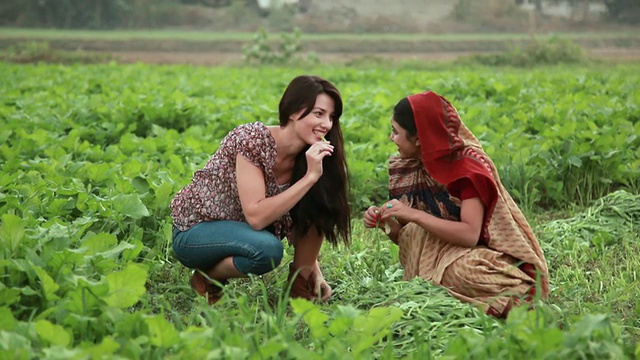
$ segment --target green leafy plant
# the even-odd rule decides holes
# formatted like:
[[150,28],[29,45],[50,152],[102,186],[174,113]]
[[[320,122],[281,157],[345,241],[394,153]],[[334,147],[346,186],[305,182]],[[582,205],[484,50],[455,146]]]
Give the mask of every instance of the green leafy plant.
[[300,65],[314,65],[319,63],[319,56],[314,52],[302,53],[301,34],[300,29],[296,27],[292,32],[285,32],[281,34],[279,42],[271,40],[270,35],[265,29],[260,29],[255,35],[252,43],[248,45],[243,46],[243,54],[244,62],[248,64],[273,65],[291,65],[295,64]]
[[[351,175],[353,243],[349,246],[323,247],[319,261],[335,295],[325,304],[290,301],[287,296],[286,271],[282,266],[263,276],[231,281],[215,308],[196,296],[187,284],[191,271],[180,265],[171,250],[170,200],[217,148],[222,137],[236,125],[254,120],[277,125],[277,100],[286,81],[302,71],[295,66],[205,67],[100,64],[95,66],[21,65],[8,63],[0,67],[0,241],[0,358],[47,358],[271,358],[412,359],[486,357],[520,358],[525,354],[535,357],[634,358],[640,350],[638,262],[639,247],[637,178],[639,121],[638,65],[613,67],[581,66],[522,69],[453,67],[434,70],[369,64],[363,67],[318,67],[313,70],[334,82],[343,94],[345,108],[341,121]],[[361,210],[386,200],[387,159],[397,151],[389,139],[391,110],[400,97],[430,88],[446,96],[457,106],[466,125],[476,134],[499,169],[503,183],[526,212],[543,247],[551,274],[551,297],[532,311],[517,310],[506,322],[493,319],[420,278],[404,282],[397,248],[379,231],[363,228]],[[293,249],[286,246],[284,263],[291,261]]]

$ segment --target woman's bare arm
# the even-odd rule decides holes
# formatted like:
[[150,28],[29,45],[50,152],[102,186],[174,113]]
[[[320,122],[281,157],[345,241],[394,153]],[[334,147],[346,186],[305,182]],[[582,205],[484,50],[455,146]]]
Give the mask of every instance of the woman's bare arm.
[[302,198],[310,188],[314,185],[317,180],[310,176],[306,176],[302,178],[285,191],[275,196],[271,197],[266,196],[265,178],[263,171],[241,155],[238,155],[236,159],[236,179],[239,196],[243,212],[247,221],[251,227],[257,230],[263,229],[291,210]]
[[[420,210],[410,208],[397,200],[392,200],[387,203],[393,205],[390,209],[385,206],[380,208],[383,221],[392,221],[391,218],[395,217],[406,223],[413,222],[438,237],[452,244],[465,247],[472,247],[477,245],[481,233],[484,216],[484,206],[480,198],[476,197],[468,199],[462,201],[460,221],[452,221],[439,218]],[[397,232],[394,234],[393,228],[389,238],[397,240]]]

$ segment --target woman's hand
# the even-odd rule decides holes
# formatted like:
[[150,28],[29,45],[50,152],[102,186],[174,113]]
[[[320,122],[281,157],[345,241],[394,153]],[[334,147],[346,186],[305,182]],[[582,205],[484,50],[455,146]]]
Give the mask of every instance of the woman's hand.
[[375,206],[371,206],[365,211],[364,216],[364,224],[366,228],[373,228],[381,225],[379,222],[379,208]]
[[[463,200],[460,209],[460,220],[458,221],[439,218],[426,212],[414,209],[406,205],[395,199],[387,202],[380,207],[381,221],[387,221],[391,224],[396,223],[391,219],[396,219],[402,224],[415,223],[422,228],[436,236],[453,245],[465,247],[473,247],[477,245],[480,237],[484,219],[484,205],[479,197]],[[397,233],[394,236],[394,227],[392,226],[389,236],[393,240]]]
[[334,146],[329,143],[330,142],[319,141],[310,146],[310,147],[305,154],[307,162],[307,175],[312,177],[316,181],[321,177],[323,173],[322,160],[327,156],[331,156],[333,152]]
[[392,199],[384,204],[379,208],[380,215],[380,221],[386,222],[393,218],[397,219],[404,223],[411,222],[410,218],[412,214],[415,210],[396,199]]
[[[397,240],[399,232],[403,226],[397,221],[397,218],[393,214],[383,217],[383,210],[389,210],[388,205],[390,203],[384,203],[382,207],[370,206],[364,214],[364,224],[366,228],[374,228],[376,227],[381,228],[391,241],[397,244]],[[404,206],[403,204],[396,200],[391,200],[398,203]],[[393,204],[391,204],[391,208],[393,208]]]
[[332,294],[332,290],[326,281],[321,271],[317,262],[312,272],[309,280],[311,281],[313,288],[314,296],[319,297],[322,302],[326,301]]

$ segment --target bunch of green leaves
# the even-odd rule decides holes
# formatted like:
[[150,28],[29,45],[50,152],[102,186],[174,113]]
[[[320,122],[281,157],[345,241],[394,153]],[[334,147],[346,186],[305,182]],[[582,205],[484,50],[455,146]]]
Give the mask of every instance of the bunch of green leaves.
[[317,61],[317,57],[309,56],[305,59],[302,55],[301,32],[299,28],[295,28],[293,32],[285,32],[281,34],[281,39],[275,42],[270,38],[270,34],[264,29],[260,29],[256,32],[252,43],[248,45],[243,46],[243,56],[245,63],[249,64],[270,65],[286,65],[291,64],[295,61],[307,61],[312,63]]

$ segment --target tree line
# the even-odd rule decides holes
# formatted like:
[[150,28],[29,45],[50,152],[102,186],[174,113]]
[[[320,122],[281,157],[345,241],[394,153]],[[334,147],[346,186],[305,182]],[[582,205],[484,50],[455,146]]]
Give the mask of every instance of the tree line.
[[[262,3],[257,0],[22,0],[0,3],[0,26],[44,27],[49,28],[84,29],[145,28],[159,28],[167,25],[167,19],[175,23],[175,18],[183,5],[198,5],[216,8],[230,6],[234,3],[241,6],[258,11]],[[300,4],[308,4],[310,0],[299,0]],[[185,24],[179,25],[188,25],[188,19],[184,19]]]
[[[243,6],[259,10],[258,0],[20,0],[0,3],[0,26],[13,26],[79,29],[150,28],[159,28],[167,25],[166,20],[175,15],[179,6],[187,4],[214,7],[231,6],[233,2],[243,2]],[[608,17],[613,21],[640,24],[640,0],[550,0],[556,2],[565,2],[572,6],[583,6],[589,3],[604,3],[608,11]],[[528,1],[536,4],[536,8],[542,11],[542,0],[515,0],[517,4]],[[308,7],[310,0],[300,0],[298,5],[302,8]]]
[[[550,3],[557,4],[564,3],[573,8],[583,8],[586,6],[597,3],[604,4],[607,10],[608,19],[612,21],[634,24],[640,24],[640,0],[549,0]],[[534,4],[537,11],[542,14],[543,12],[543,0],[515,0],[516,5],[520,5],[526,2]]]

